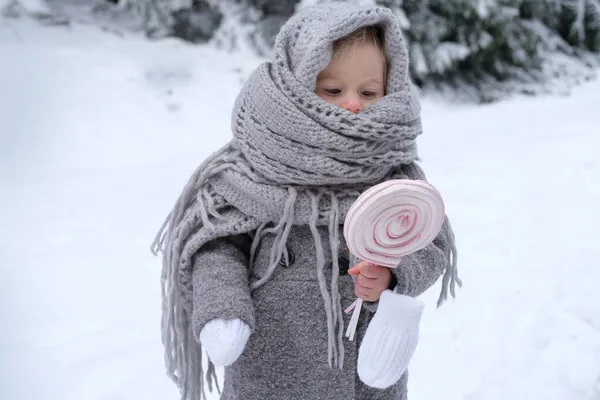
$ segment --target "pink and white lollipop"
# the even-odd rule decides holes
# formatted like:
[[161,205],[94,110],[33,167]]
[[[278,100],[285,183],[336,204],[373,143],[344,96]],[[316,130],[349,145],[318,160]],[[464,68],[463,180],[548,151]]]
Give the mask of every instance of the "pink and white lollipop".
[[422,249],[431,243],[440,232],[445,217],[445,207],[440,193],[431,185],[424,181],[400,179],[384,182],[369,189],[360,196],[351,207],[345,219],[344,234],[349,249],[357,258],[374,264],[393,268],[397,267],[402,257]]
[[[344,227],[344,235],[350,252],[358,259],[377,265],[393,268],[398,267],[402,257],[422,249],[429,245],[439,233],[443,225],[445,214],[445,207],[441,194],[428,182],[420,180],[399,179],[384,182],[365,191],[353,204],[347,214]],[[345,311],[355,310],[346,336],[352,340],[363,300],[359,299]]]

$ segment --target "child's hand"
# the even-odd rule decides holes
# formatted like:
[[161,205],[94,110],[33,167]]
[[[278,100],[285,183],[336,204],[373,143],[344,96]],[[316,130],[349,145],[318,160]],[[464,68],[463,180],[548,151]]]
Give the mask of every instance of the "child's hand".
[[392,277],[392,273],[389,268],[376,265],[363,261],[356,265],[347,272],[351,275],[357,276],[355,280],[355,295],[365,301],[373,302],[378,301],[381,295],[390,285]]

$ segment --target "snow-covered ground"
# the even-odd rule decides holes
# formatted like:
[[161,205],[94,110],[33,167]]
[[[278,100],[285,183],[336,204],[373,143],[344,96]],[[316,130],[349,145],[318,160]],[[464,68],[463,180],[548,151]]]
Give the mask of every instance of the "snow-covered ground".
[[[209,48],[193,47],[174,41],[151,43],[135,37],[123,37],[81,26],[42,28],[29,21],[0,21],[0,222],[0,280],[2,331],[0,338],[0,398],[62,400],[177,400],[176,387],[165,376],[160,335],[160,260],[152,256],[148,246],[189,174],[203,158],[229,139],[229,111],[242,79],[260,61],[246,54],[226,55]],[[426,100],[423,113],[426,132],[421,138],[420,149],[430,180],[443,192],[458,239],[460,274],[465,284],[457,299],[438,310],[434,309],[439,284],[423,296],[429,306],[423,319],[421,342],[411,368],[410,400],[600,400],[600,184],[600,81],[574,89],[571,97],[523,98],[485,106],[456,106]]]

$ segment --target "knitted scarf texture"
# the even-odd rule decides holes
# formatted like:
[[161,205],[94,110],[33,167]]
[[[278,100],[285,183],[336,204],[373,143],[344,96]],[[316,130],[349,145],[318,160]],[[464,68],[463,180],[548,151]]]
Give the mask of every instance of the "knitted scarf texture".
[[[233,139],[201,164],[192,175],[165,221],[152,246],[155,254],[162,251],[162,337],[168,374],[178,384],[183,399],[196,400],[206,396],[204,377],[211,391],[217,375],[211,362],[204,371],[201,346],[194,337],[191,324],[192,308],[192,257],[203,245],[219,237],[254,232],[250,258],[250,269],[262,238],[271,234],[275,238],[266,275],[250,286],[252,291],[267,282],[282,259],[287,258],[286,241],[293,225],[309,226],[314,238],[317,271],[326,314],[329,338],[328,357],[330,365],[342,366],[343,360],[343,313],[338,290],[338,255],[341,225],[350,206],[364,190],[385,180],[401,178],[426,179],[417,162],[418,158],[415,140],[422,133],[418,95],[408,77],[408,57],[404,39],[393,12],[385,8],[351,6],[347,4],[325,3],[301,11],[286,23],[276,38],[273,60],[259,66],[248,78],[235,101],[231,122]],[[356,114],[326,102],[314,93],[317,75],[331,60],[334,41],[362,27],[379,24],[384,30],[388,68],[387,94],[379,101]],[[451,244],[439,301],[440,305],[459,282],[456,270],[456,253],[452,231],[447,219],[442,232]],[[333,263],[331,284],[327,285],[325,258],[319,227],[328,229]]]

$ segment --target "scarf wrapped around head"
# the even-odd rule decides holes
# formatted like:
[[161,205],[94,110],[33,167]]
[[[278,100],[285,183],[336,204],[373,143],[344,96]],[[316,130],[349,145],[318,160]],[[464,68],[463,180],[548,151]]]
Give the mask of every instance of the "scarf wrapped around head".
[[[343,365],[343,317],[338,288],[338,245],[340,238],[340,227],[350,206],[364,190],[387,179],[403,178],[426,179],[417,163],[416,137],[421,134],[420,107],[417,94],[408,77],[408,57],[404,39],[393,13],[385,8],[351,6],[347,4],[328,3],[306,9],[291,18],[276,37],[273,61],[260,65],[245,82],[235,103],[232,115],[233,140],[206,160],[192,175],[153,243],[153,252],[163,252],[162,290],[163,300],[162,335],[168,374],[179,386],[183,399],[196,400],[204,396],[202,350],[192,334],[192,257],[203,245],[216,238],[255,231],[250,258],[251,267],[258,244],[265,235],[275,235],[267,274],[250,287],[255,290],[267,281],[283,257],[288,235],[293,224],[309,226],[315,240],[316,267],[326,312],[329,335],[328,353],[330,364]],[[314,93],[318,73],[328,65],[333,53],[333,42],[360,28],[377,24],[384,29],[388,70],[387,93],[381,100],[356,114],[326,102]],[[451,244],[440,297],[440,305],[457,281],[452,231],[447,220],[443,232]],[[325,277],[325,258],[318,227],[329,229],[333,264],[330,288]],[[209,362],[207,378],[210,389],[215,375],[213,365]]]

